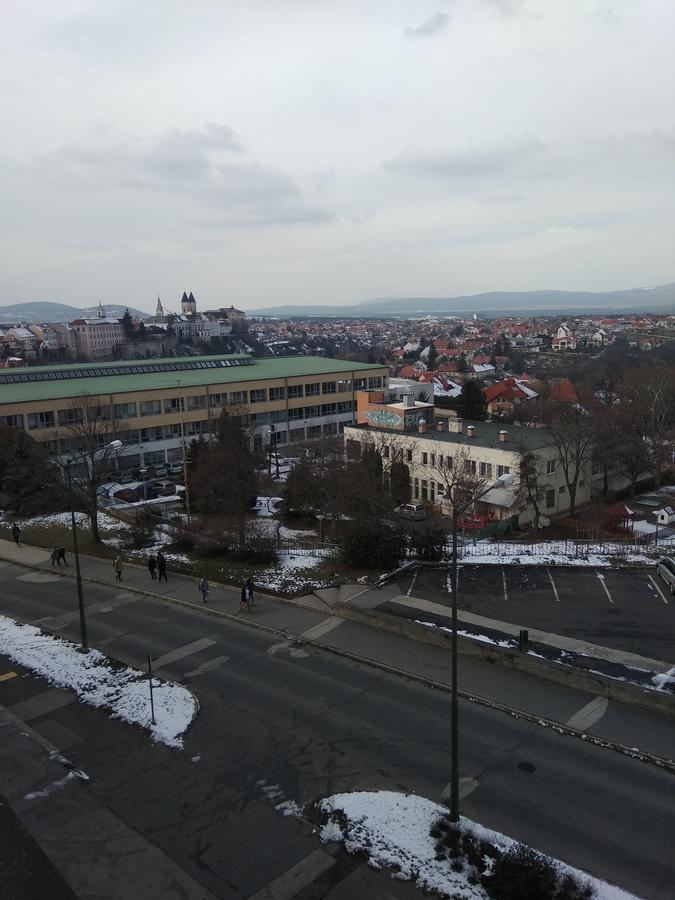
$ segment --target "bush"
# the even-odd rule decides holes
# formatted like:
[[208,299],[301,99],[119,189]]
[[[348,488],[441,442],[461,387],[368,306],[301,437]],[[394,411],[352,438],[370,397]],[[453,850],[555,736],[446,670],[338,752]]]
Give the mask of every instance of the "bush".
[[438,525],[428,525],[424,530],[414,534],[413,539],[413,545],[418,558],[425,561],[438,561],[442,559],[445,545],[446,537],[444,529]]
[[406,541],[405,536],[401,531],[388,528],[382,528],[375,523],[355,524],[348,527],[342,539],[341,555],[343,560],[348,564],[358,568],[378,568],[391,569],[397,566],[405,550]]
[[518,846],[497,857],[491,875],[484,877],[483,882],[491,898],[495,900],[545,900],[556,897],[557,873],[552,864],[543,856],[532,849],[523,845]]

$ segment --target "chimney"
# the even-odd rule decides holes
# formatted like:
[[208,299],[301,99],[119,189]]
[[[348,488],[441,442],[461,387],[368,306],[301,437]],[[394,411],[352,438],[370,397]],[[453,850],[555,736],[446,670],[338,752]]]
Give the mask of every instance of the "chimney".
[[427,429],[427,425],[426,420],[422,419],[420,419],[418,423],[418,432],[421,433],[426,433]]
[[436,431],[439,432],[444,432],[445,430],[445,424],[442,420],[438,420],[436,423]]
[[409,393],[403,394],[404,407],[411,408],[415,406],[415,402],[413,394]]
[[502,442],[507,442],[509,438],[509,434],[507,429],[502,429],[499,433],[499,441]]
[[447,427],[449,432],[459,434],[463,433],[463,420],[459,417],[452,417],[447,419]]
[[467,437],[471,438],[474,437],[475,432],[475,428],[473,425],[469,424],[466,428],[466,433]]

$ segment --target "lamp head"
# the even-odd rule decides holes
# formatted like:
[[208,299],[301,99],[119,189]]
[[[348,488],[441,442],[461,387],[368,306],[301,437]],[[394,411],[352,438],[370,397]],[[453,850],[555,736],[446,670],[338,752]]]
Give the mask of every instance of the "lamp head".
[[513,484],[514,480],[513,476],[509,473],[506,473],[498,477],[496,484],[502,487],[507,487]]
[[114,440],[106,445],[105,449],[116,450],[120,450],[123,446],[122,441],[118,440]]

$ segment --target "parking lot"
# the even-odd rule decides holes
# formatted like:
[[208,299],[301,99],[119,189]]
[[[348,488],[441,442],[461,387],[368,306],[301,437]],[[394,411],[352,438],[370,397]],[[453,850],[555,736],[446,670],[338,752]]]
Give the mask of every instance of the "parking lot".
[[[675,602],[654,569],[623,571],[589,568],[561,568],[542,566],[459,565],[458,596],[460,609],[489,618],[621,649],[662,661],[675,663]],[[449,569],[421,569],[413,576],[399,582],[404,593],[448,606],[450,602]],[[398,607],[397,614],[411,615],[402,607]]]

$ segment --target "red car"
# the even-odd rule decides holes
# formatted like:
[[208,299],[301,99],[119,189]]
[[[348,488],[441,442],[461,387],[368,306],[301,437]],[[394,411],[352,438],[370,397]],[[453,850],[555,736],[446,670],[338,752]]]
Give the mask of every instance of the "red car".
[[124,488],[113,493],[113,496],[115,500],[127,503],[131,503],[136,502],[141,499],[140,493],[137,489],[129,488]]

